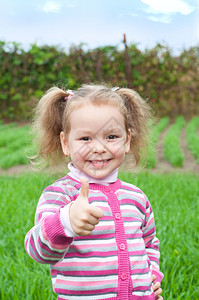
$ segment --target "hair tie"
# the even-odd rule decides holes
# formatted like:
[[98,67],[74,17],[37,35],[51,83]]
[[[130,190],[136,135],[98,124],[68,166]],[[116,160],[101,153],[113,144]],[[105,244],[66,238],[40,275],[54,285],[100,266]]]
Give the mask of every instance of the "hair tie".
[[[75,93],[75,91],[73,90],[67,90],[66,93],[69,94],[67,97],[64,97],[64,101],[66,101],[70,99]],[[119,86],[118,88],[117,86],[110,89],[115,92],[115,91],[119,90]]]
[[117,87],[114,87],[110,90],[115,91],[119,90],[119,87],[115,86]]
[[66,101],[70,99],[75,93],[75,91],[73,90],[67,90],[66,93],[69,94],[68,96],[64,98],[64,101]]

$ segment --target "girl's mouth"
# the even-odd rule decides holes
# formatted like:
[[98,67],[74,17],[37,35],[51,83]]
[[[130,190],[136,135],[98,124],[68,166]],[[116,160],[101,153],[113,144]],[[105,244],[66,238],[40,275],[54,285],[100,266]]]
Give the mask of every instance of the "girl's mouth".
[[105,160],[88,160],[89,163],[95,167],[104,167],[108,165],[109,161],[113,160],[111,159],[107,159]]

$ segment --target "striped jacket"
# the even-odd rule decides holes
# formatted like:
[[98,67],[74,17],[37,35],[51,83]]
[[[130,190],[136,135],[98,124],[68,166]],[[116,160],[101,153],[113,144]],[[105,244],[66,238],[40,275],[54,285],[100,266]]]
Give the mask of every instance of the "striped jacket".
[[25,248],[28,254],[36,261],[40,263],[50,264],[53,289],[58,296],[57,300],[100,300],[104,299],[109,300],[131,300],[146,299],[150,300],[155,298],[152,288],[151,274],[156,274],[158,282],[162,280],[163,275],[159,270],[159,241],[156,236],[153,213],[149,201],[143,192],[135,186],[118,180],[106,186],[95,184],[89,184],[89,203],[99,207],[104,211],[104,215],[90,236],[79,236],[72,238],[66,236],[60,218],[60,208],[75,200],[79,194],[81,184],[67,175],[46,188],[41,195],[37,208],[35,218],[35,225],[27,234],[25,240]]

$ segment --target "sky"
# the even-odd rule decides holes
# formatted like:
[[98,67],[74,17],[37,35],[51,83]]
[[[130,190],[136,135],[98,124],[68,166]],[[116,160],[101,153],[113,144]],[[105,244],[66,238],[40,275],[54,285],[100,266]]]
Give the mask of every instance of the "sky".
[[168,46],[174,54],[180,53],[183,49],[187,49],[193,46],[199,46],[199,0],[92,0],[0,0],[0,41],[21,43],[24,49],[28,49],[30,45],[35,43],[39,46],[44,45],[55,45],[67,50],[74,44],[79,46],[82,42],[86,48],[91,49],[107,45],[122,47],[123,35],[125,32],[127,39],[127,44],[135,44],[141,50],[150,49],[160,43]]

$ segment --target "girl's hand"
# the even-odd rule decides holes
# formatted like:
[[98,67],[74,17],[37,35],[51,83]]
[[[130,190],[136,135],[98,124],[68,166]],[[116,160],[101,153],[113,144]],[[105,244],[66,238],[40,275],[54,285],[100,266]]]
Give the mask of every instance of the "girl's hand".
[[99,223],[99,219],[103,217],[104,213],[101,209],[89,203],[88,197],[89,193],[89,184],[85,178],[81,178],[81,188],[79,196],[77,198],[70,207],[69,215],[71,226],[74,232],[79,235],[86,236],[90,235],[94,229],[97,224]]
[[[161,296],[162,290],[160,287],[161,286],[160,282],[155,282],[157,283],[153,283],[153,285],[152,285],[155,295],[155,300],[163,300],[163,297]],[[154,275],[152,275],[152,282],[153,282],[156,280],[156,276]]]

